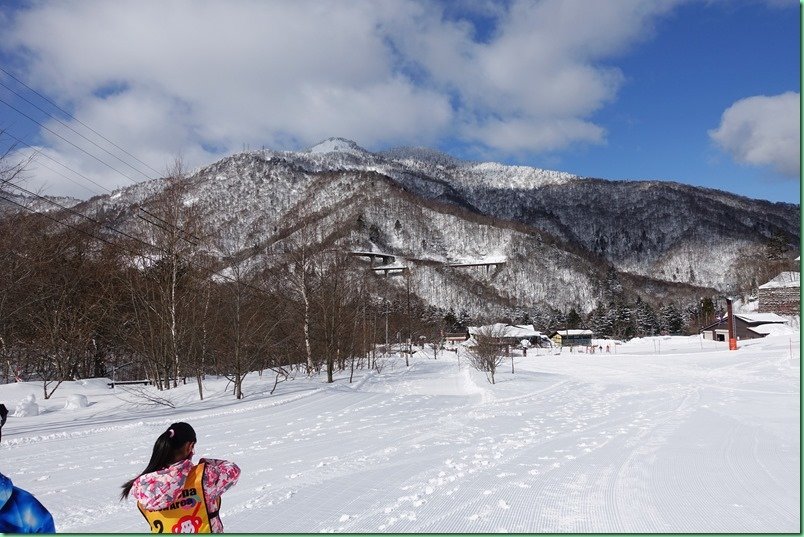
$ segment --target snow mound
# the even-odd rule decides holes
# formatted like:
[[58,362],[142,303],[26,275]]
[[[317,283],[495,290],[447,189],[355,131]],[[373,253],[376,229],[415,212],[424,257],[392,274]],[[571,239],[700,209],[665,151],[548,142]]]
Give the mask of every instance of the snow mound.
[[35,401],[36,399],[34,394],[28,394],[17,406],[14,415],[16,417],[22,417],[39,416],[39,405]]
[[64,409],[69,410],[73,410],[88,407],[88,401],[86,396],[81,394],[70,394],[67,398]]

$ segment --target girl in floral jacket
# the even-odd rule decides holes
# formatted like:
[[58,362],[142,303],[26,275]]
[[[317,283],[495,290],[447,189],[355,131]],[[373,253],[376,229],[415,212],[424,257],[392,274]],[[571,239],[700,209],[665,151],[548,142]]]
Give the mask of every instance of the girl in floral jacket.
[[223,532],[223,526],[219,516],[220,498],[225,491],[237,482],[240,472],[239,466],[224,460],[201,458],[198,465],[192,463],[193,451],[196,441],[195,431],[189,424],[181,422],[173,424],[157,438],[149,463],[141,474],[123,485],[122,500],[131,494],[137,501],[139,508],[150,524],[153,532],[178,533]]

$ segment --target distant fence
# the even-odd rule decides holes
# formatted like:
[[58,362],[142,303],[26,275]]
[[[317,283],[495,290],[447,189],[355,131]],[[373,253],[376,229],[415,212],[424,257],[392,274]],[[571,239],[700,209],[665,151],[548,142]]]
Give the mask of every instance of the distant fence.
[[110,389],[115,387],[117,385],[151,385],[153,381],[147,380],[128,380],[124,381],[118,381],[108,382],[107,384]]
[[[111,389],[115,387],[115,385],[152,385],[155,383],[151,380],[147,379],[145,380],[134,380],[116,381],[108,382],[107,386]],[[181,383],[186,385],[186,377],[181,377]],[[170,383],[175,382],[176,379],[170,379],[166,382]]]

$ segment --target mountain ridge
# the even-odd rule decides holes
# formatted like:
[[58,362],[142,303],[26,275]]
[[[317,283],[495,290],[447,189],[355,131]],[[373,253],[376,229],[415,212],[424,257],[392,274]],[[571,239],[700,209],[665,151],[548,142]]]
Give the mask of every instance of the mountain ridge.
[[[503,312],[537,302],[564,309],[575,307],[587,312],[606,297],[604,282],[613,270],[629,282],[629,292],[654,301],[691,299],[704,293],[730,293],[747,289],[751,280],[762,277],[762,257],[768,240],[780,235],[789,247],[799,242],[799,206],[755,200],[712,189],[659,181],[616,181],[581,177],[561,172],[495,163],[478,163],[442,158],[438,152],[418,148],[372,154],[346,138],[330,138],[302,152],[264,150],[236,153],[196,170],[186,178],[184,204],[197,208],[207,226],[220,231],[228,251],[268,251],[309,224],[326,231],[344,252],[359,249],[385,250],[411,265],[411,290],[431,305],[446,308]],[[132,206],[147,206],[165,186],[159,178],[86,201],[76,207],[88,213],[106,215],[129,231],[142,230],[143,222],[133,217]],[[449,260],[504,257],[506,262],[492,267],[455,269]]]

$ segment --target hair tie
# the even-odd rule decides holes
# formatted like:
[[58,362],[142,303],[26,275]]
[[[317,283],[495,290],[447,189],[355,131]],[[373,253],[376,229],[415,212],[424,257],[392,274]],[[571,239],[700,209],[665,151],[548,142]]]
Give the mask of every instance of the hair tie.
[[171,428],[172,429],[168,429],[170,439],[171,438],[173,438],[175,433],[173,429]]

